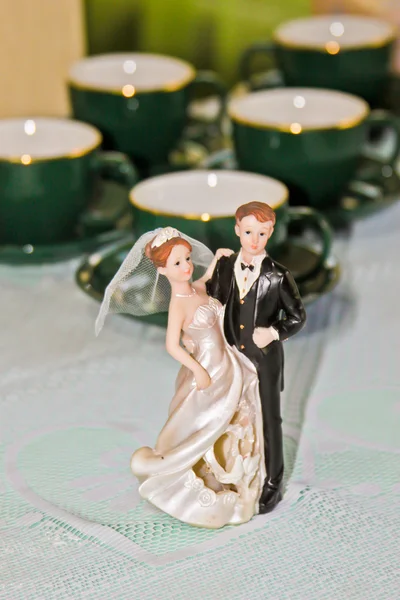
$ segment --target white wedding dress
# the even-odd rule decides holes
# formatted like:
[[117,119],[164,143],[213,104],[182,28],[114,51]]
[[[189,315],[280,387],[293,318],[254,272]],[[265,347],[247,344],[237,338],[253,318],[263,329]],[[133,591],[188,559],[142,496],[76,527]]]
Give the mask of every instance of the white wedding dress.
[[208,303],[198,307],[192,320],[186,331],[194,343],[193,355],[208,372],[211,378],[211,385],[204,391],[197,390],[192,372],[184,366],[179,372],[176,383],[176,391],[169,408],[168,419],[159,436],[154,450],[147,447],[140,448],[132,455],[131,466],[140,483],[139,491],[141,496],[166,513],[186,523],[199,527],[214,528],[246,522],[258,511],[258,502],[265,476],[264,450],[261,406],[259,397],[257,372],[253,364],[243,355],[227,344],[223,332],[223,308],[217,300],[210,298]]

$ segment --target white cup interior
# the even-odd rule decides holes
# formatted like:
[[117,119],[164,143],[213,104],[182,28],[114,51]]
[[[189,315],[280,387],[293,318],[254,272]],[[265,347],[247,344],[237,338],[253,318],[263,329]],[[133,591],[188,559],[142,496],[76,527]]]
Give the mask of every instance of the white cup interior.
[[382,45],[395,36],[394,27],[389,23],[375,18],[352,15],[337,14],[328,16],[318,16],[290,21],[283,24],[275,31],[274,37],[277,42],[284,45],[286,44],[301,47],[309,47],[333,49],[368,46],[377,44]]
[[31,118],[0,119],[0,158],[7,160],[17,160],[27,164],[36,159],[46,159],[78,156],[86,153],[100,144],[102,139],[99,131],[86,123],[65,119],[33,117]]
[[118,53],[114,54],[99,55],[81,59],[72,66],[69,73],[69,78],[72,84],[89,88],[127,92],[125,95],[132,95],[136,92],[180,88],[195,77],[195,69],[188,63],[176,58],[162,55],[139,53]]
[[134,205],[147,211],[176,216],[184,216],[188,218],[199,218],[206,221],[214,217],[232,216],[240,205],[253,201],[265,202],[275,209],[287,200],[288,191],[285,185],[279,181],[265,176],[236,171],[212,170],[196,170],[196,171],[163,175],[149,179],[136,185],[131,192],[131,200]]
[[232,119],[255,126],[268,127],[290,131],[297,134],[304,130],[348,127],[356,124],[366,117],[369,111],[368,104],[360,98],[346,93],[322,89],[306,88],[282,88],[278,89],[257,91],[232,100],[229,104],[228,113]]

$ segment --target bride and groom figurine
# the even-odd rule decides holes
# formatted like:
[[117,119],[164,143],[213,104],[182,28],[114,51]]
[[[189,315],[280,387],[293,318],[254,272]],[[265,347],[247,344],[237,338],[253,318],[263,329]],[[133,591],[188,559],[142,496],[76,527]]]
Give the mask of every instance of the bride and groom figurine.
[[[201,243],[170,227],[144,234],[135,244],[107,289],[96,325],[99,333],[108,312],[128,312],[137,316],[168,309],[166,350],[182,365],[177,377],[174,395],[170,404],[166,423],[159,434],[155,448],[143,447],[135,451],[131,459],[131,469],[140,482],[139,492],[141,496],[166,513],[193,526],[214,528],[247,522],[256,514],[270,512],[282,498],[283,452],[280,394],[283,389],[283,371],[284,361],[282,343],[303,328],[306,315],[297,287],[289,271],[270,257],[265,250],[275,225],[275,213],[266,203],[252,202],[237,208],[235,231],[242,247],[238,253],[225,249],[218,250],[215,256]],[[131,292],[135,275],[148,284],[141,296]],[[203,267],[204,275],[192,283],[194,267]]]

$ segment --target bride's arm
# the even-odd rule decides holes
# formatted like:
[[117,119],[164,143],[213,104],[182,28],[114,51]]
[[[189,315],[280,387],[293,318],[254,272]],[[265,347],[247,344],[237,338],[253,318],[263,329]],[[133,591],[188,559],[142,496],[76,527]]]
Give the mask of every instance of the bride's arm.
[[169,309],[168,322],[166,338],[166,348],[169,354],[179,362],[193,372],[197,385],[198,389],[205,389],[210,383],[210,379],[207,372],[185,349],[181,347],[180,342],[182,328],[185,319],[185,315],[182,308],[175,304],[171,304]]

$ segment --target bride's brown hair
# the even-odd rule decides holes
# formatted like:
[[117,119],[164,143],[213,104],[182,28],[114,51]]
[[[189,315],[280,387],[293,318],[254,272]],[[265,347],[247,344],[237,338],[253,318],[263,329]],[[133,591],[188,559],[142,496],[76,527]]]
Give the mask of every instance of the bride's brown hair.
[[183,238],[179,237],[174,237],[159,246],[152,248],[152,244],[155,238],[154,238],[146,245],[145,250],[145,254],[153,263],[156,268],[161,267],[165,267],[172,250],[176,245],[184,245],[191,253],[192,249],[191,244]]

